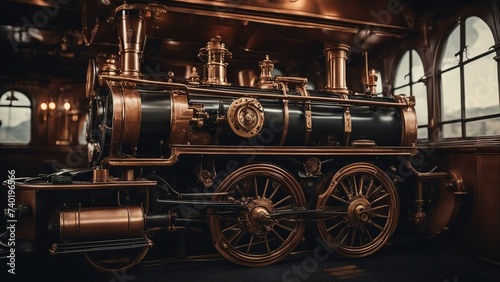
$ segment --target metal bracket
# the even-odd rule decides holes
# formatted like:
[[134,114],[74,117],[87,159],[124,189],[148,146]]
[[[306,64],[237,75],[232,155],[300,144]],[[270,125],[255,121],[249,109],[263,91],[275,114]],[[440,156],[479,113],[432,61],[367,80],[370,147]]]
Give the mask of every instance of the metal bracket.
[[[304,140],[304,144],[307,144],[309,140],[310,136],[312,132],[312,112],[311,101],[309,100],[304,100],[304,107],[305,127],[305,131],[306,129]],[[309,97],[309,94],[306,88],[306,85],[307,81],[303,81],[301,85],[296,87],[297,91],[304,97]]]
[[346,137],[346,146],[350,145],[349,144],[350,135],[352,131],[352,119],[349,106],[348,108],[347,106],[344,111],[344,130]]

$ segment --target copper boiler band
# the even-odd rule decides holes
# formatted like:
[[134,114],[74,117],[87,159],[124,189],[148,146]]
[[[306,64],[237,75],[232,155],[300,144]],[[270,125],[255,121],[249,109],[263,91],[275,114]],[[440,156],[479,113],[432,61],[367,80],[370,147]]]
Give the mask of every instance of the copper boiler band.
[[144,215],[142,208],[137,206],[130,207],[118,207],[96,208],[80,208],[72,210],[62,210],[59,214],[60,242],[71,242],[87,240],[121,239],[124,238],[135,238],[144,236],[144,228],[145,224]]
[[183,92],[173,91],[170,96],[171,102],[171,110],[170,131],[170,135],[168,139],[168,144],[187,144],[189,134],[191,130],[191,126],[190,123],[193,117],[193,110],[189,109],[188,98]]
[[111,141],[111,154],[116,155],[119,147],[123,150],[127,150],[120,152],[133,155],[134,157],[138,141],[138,137],[140,133],[142,112],[142,104],[140,95],[137,90],[118,87],[112,88],[113,106],[113,123],[112,125],[113,129]]
[[406,97],[397,95],[395,97],[399,103],[408,105],[407,107],[403,107],[399,109],[401,111],[402,127],[401,146],[412,146],[416,144],[418,129],[418,125],[417,118],[414,105],[415,101],[414,100],[414,96],[410,97]]

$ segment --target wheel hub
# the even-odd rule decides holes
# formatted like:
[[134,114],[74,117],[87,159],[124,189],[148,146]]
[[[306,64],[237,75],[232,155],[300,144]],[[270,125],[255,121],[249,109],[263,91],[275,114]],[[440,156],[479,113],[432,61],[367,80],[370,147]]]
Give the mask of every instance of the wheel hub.
[[350,204],[347,210],[348,214],[348,218],[351,223],[355,224],[364,223],[368,221],[369,217],[366,211],[370,209],[370,204],[366,199],[362,198],[358,198],[358,199],[353,200]]
[[274,209],[271,201],[265,198],[260,198],[251,201],[247,206],[249,211],[246,214],[247,227],[250,232],[260,236],[267,234],[273,227],[274,223],[270,216]]

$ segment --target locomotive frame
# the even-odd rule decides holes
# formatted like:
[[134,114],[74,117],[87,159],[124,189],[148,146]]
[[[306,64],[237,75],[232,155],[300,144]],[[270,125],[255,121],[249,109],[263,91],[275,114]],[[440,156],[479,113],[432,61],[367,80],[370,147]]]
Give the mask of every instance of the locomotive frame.
[[[179,206],[196,207],[209,227],[213,244],[223,257],[240,265],[258,267],[274,263],[289,255],[303,238],[307,225],[313,225],[320,237],[339,254],[348,257],[362,257],[375,253],[388,241],[397,226],[400,213],[397,179],[389,175],[402,161],[416,178],[413,223],[420,225],[429,221],[424,210],[423,181],[432,178],[442,179],[440,185],[458,196],[466,193],[460,175],[455,171],[419,173],[407,160],[417,153],[416,140],[417,125],[412,97],[377,97],[371,93],[350,93],[345,84],[345,62],[349,45],[332,43],[324,47],[327,65],[327,87],[321,91],[308,91],[306,78],[271,76],[272,61],[267,57],[259,63],[261,74],[254,88],[231,86],[226,77],[227,59],[233,56],[216,35],[198,55],[205,63],[204,76],[201,80],[194,68],[187,83],[145,79],[140,72],[147,20],[144,12],[162,13],[163,8],[157,5],[125,4],[117,8],[115,20],[119,35],[121,63],[110,59],[100,64],[90,61],[87,77],[87,97],[91,100],[88,136],[90,169],[60,172],[46,176],[15,180],[18,191],[18,238],[51,244],[50,253],[55,254],[81,252],[92,266],[101,271],[117,271],[133,267],[142,260],[153,243],[150,235],[161,228],[172,231],[191,219],[178,212]],[[457,212],[455,208],[438,229],[444,229]],[[367,88],[374,86],[367,81]],[[274,128],[271,122],[280,124]]]

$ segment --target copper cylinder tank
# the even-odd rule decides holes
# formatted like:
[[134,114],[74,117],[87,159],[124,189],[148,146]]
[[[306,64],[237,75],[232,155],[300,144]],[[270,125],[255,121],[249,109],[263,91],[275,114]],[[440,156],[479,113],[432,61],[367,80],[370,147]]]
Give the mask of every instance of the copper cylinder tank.
[[64,210],[59,212],[60,242],[70,242],[96,240],[114,239],[131,238],[135,238],[144,236],[144,229],[145,223],[143,211],[141,207],[133,206],[135,207],[118,207],[96,208],[80,208],[72,210]]
[[326,59],[326,86],[324,90],[337,93],[348,94],[348,90],[346,84],[346,67],[347,53],[349,50],[349,46],[345,44],[331,44],[325,46],[324,52]]

